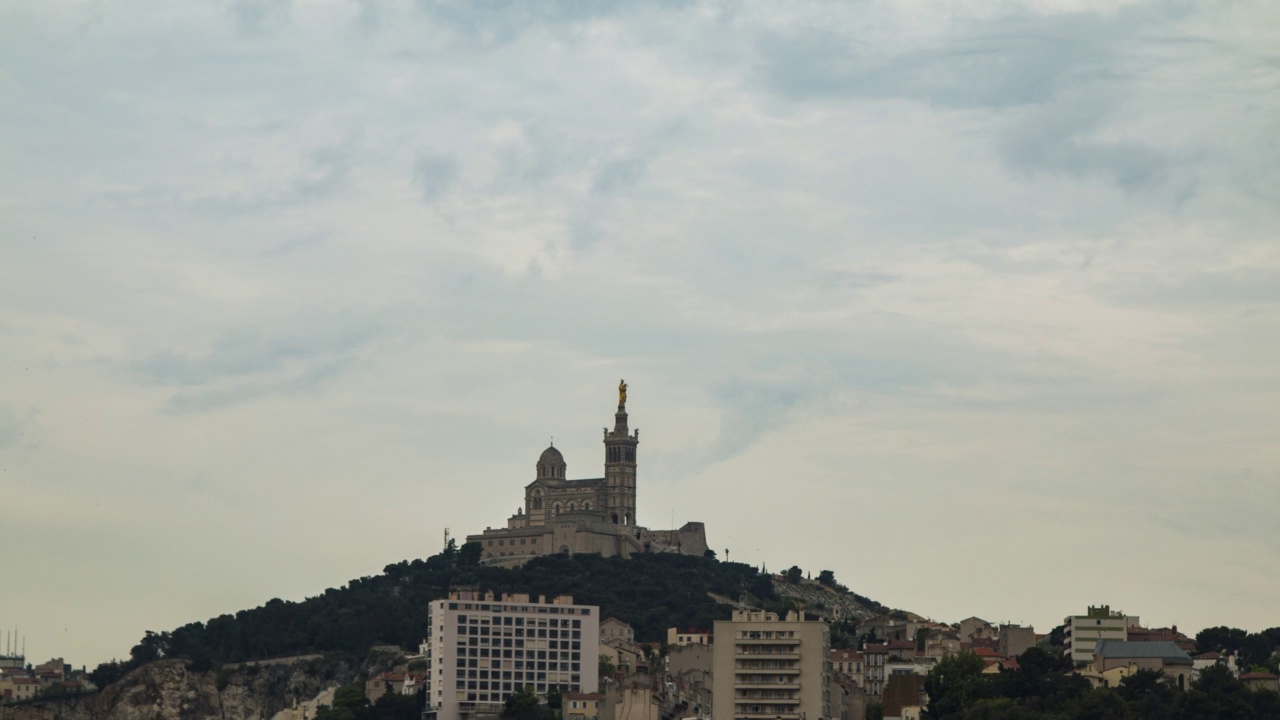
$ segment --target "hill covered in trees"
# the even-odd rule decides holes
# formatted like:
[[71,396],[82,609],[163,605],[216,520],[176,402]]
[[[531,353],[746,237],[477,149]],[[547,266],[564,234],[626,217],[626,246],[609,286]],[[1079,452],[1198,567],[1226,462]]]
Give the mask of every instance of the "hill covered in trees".
[[431,600],[446,597],[450,587],[472,585],[486,591],[573,596],[576,602],[600,606],[602,617],[614,616],[631,624],[639,641],[662,642],[669,626],[710,628],[714,620],[728,618],[732,609],[712,598],[709,593],[779,610],[787,605],[775,592],[771,577],[746,564],[672,554],[641,554],[625,560],[588,554],[543,556],[515,569],[479,566],[479,546],[466,545],[423,560],[406,561],[386,566],[380,575],[352,580],[344,586],[298,602],[274,599],[259,607],[184,625],[171,631],[146,633],[125,662],[104,664],[94,671],[93,681],[101,687],[138,666],[162,658],[186,658],[194,669],[206,669],[220,664],[307,653],[340,654],[352,657],[362,656],[374,645],[389,644],[413,649],[427,636],[427,605]]

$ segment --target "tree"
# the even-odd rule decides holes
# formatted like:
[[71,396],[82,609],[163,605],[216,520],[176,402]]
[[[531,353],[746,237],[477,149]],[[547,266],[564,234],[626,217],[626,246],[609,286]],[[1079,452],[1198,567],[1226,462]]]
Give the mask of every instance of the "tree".
[[1051,630],[1048,636],[1048,642],[1050,646],[1059,647],[1065,647],[1065,626],[1059,625]]
[[500,718],[504,720],[554,720],[555,715],[551,710],[540,704],[538,697],[532,686],[525,686],[519,691],[507,697]]
[[608,656],[598,657],[598,677],[603,678],[611,676],[616,672],[616,668],[613,663],[609,660]]
[[459,567],[474,567],[479,565],[483,550],[480,542],[467,542],[460,549],[458,555],[458,563]]
[[158,660],[165,655],[169,642],[169,633],[155,633],[147,630],[142,641],[131,649],[131,658],[134,667]]
[[1202,629],[1195,637],[1197,653],[1212,652],[1231,654],[1239,651],[1247,635],[1246,631],[1236,628],[1231,628],[1223,626]]
[[803,570],[797,566],[793,566],[786,571],[785,572],[785,578],[788,583],[793,584],[799,584],[803,576]]
[[94,670],[88,673],[88,678],[94,685],[100,689],[116,682],[128,672],[128,668],[123,664],[114,660],[113,661],[102,663]]
[[961,718],[969,705],[980,698],[981,674],[985,666],[984,661],[972,652],[963,652],[958,654],[945,657],[938,661],[925,679],[925,688],[929,699],[928,712],[930,717],[936,720],[952,716]]
[[366,720],[367,712],[369,706],[363,686],[358,684],[343,685],[335,690],[332,705],[320,707],[316,715],[316,720]]
[[704,552],[703,556],[707,558],[714,559],[717,557],[716,551],[709,548]]
[[555,711],[561,709],[563,701],[563,689],[559,686],[551,686],[548,690],[546,696],[546,702],[548,709]]
[[829,570],[821,570],[817,579],[819,583],[830,588],[835,585],[835,577],[833,571]]

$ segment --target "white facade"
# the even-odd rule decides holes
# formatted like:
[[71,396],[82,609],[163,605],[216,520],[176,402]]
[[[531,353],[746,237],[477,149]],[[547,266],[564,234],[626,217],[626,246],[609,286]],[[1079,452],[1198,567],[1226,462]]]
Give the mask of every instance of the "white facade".
[[524,594],[505,595],[496,601],[492,593],[461,592],[429,604],[429,636],[425,644],[431,677],[428,706],[435,709],[437,720],[460,720],[478,713],[500,713],[505,698],[529,685],[542,697],[551,688],[560,687],[564,692],[579,693],[596,691],[598,681],[599,608],[572,604],[572,597],[560,596],[549,602],[533,602]]
[[1092,663],[1095,646],[1100,639],[1126,641],[1128,637],[1128,626],[1137,625],[1140,619],[1136,616],[1126,616],[1122,613],[1111,611],[1109,606],[1103,605],[1096,607],[1090,606],[1086,615],[1068,617],[1064,619],[1064,641],[1070,652],[1072,660],[1077,663]]

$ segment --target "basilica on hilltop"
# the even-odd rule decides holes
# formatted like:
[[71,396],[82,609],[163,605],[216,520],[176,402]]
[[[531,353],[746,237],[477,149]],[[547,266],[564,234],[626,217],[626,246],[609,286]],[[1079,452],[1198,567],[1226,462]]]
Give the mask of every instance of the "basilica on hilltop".
[[525,487],[524,506],[509,518],[505,528],[489,529],[465,539],[482,545],[482,563],[513,567],[539,555],[558,553],[596,553],[606,557],[652,552],[671,552],[689,555],[704,555],[708,549],[703,522],[689,522],[676,530],[653,530],[637,525],[637,452],[640,432],[629,429],[626,409],[627,385],[621,381],[618,390],[618,405],[613,429],[604,428],[604,478],[568,479],[566,461],[554,444],[543,451],[536,464],[536,478]]

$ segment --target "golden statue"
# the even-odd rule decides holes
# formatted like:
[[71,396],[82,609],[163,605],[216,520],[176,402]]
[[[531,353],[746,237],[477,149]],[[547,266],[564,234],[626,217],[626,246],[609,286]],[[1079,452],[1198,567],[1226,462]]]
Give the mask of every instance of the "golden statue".
[[628,386],[624,380],[620,380],[620,383],[618,387],[619,402],[619,406],[622,406],[626,404],[627,390]]

